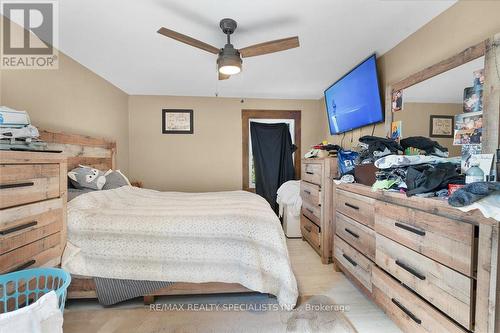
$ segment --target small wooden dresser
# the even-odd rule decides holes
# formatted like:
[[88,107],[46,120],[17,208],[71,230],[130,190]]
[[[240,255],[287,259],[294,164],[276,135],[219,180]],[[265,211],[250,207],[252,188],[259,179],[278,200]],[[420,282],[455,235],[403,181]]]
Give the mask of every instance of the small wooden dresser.
[[379,191],[373,193],[369,187],[357,184],[342,184],[336,187],[334,261],[346,274],[355,283],[381,307],[404,332],[497,332],[499,311],[497,306],[498,280],[498,222],[492,219],[486,219],[478,212],[464,213],[448,205],[447,201],[414,197],[408,198],[403,194]]
[[318,158],[316,159],[303,159],[301,169],[301,186],[300,193],[302,200],[301,220],[300,222],[303,239],[307,241],[320,256],[323,264],[327,264],[331,262],[332,252],[332,222],[331,218],[332,204],[332,180],[337,174],[337,158]]
[[0,151],[0,274],[33,267],[60,265],[62,252],[66,243],[66,209],[67,187],[67,163],[65,157],[55,153]]

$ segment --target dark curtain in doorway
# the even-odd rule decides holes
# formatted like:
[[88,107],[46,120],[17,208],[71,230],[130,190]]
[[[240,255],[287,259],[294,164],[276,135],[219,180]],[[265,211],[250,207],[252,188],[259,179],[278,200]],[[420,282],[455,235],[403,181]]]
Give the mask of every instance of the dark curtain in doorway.
[[292,156],[295,149],[290,134],[288,125],[286,123],[270,124],[251,122],[250,127],[251,138],[255,172],[256,193],[266,199],[276,213],[278,207],[276,202],[277,190],[284,182],[294,179],[294,168]]

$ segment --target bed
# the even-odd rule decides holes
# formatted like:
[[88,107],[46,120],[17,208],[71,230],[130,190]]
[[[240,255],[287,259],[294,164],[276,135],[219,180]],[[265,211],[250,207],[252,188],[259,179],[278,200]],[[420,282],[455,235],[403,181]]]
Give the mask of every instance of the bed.
[[[297,284],[291,268],[284,235],[279,220],[264,199],[252,193],[240,191],[197,193],[163,192],[127,186],[113,190],[97,191],[81,194],[68,203],[68,244],[64,253],[62,266],[72,274],[73,280],[68,293],[69,298],[96,298],[96,288],[94,277],[103,278],[174,282],[174,283],[144,295],[145,304],[154,301],[154,296],[166,295],[258,292],[276,296],[280,304],[289,308],[294,306],[298,297]],[[68,157],[68,170],[80,164],[88,165],[104,170],[114,167],[116,146],[114,142],[84,136],[42,131],[41,136],[52,149],[61,149]]]

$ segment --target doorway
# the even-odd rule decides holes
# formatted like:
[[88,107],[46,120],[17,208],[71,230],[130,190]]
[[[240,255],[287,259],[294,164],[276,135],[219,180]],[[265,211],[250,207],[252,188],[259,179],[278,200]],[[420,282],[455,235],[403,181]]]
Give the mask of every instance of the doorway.
[[251,192],[255,192],[255,174],[253,164],[250,128],[250,123],[255,122],[271,124],[274,123],[286,123],[289,128],[293,144],[297,146],[297,150],[294,152],[293,159],[295,174],[295,179],[300,179],[301,141],[301,111],[266,110],[242,110],[242,189]]

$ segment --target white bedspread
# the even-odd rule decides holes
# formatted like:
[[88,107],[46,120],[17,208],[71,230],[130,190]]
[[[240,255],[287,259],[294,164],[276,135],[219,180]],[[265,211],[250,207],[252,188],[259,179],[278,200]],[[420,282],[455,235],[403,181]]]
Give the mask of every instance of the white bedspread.
[[239,283],[251,290],[276,295],[280,304],[289,307],[294,307],[298,296],[297,284],[291,268],[284,235],[279,220],[264,199],[254,194],[242,191],[201,193],[161,192],[126,186],[113,190],[97,191],[81,195],[68,203],[68,245],[63,256],[63,268],[74,274],[110,278],[198,283],[209,282]]

